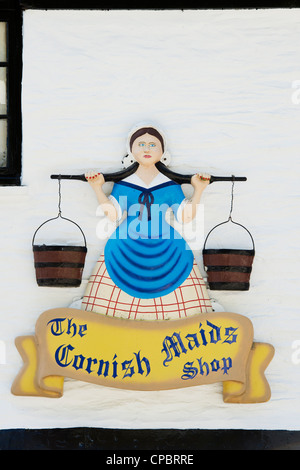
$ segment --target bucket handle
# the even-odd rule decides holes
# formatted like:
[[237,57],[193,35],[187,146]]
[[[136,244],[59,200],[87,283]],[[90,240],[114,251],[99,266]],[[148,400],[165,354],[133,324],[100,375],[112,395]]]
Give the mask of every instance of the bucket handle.
[[254,254],[255,252],[255,247],[254,240],[249,230],[244,226],[243,225],[232,220],[231,215],[228,220],[225,221],[218,224],[210,230],[206,237],[203,248],[204,251],[208,238],[212,231],[216,229],[218,227],[227,223],[232,222],[232,223],[242,227],[243,228],[247,231],[250,237],[252,242]]
[[32,247],[34,244],[35,236],[41,227],[51,221],[58,219],[59,217],[72,223],[78,227],[82,234],[84,241],[85,247],[87,246],[86,239],[84,233],[79,225],[75,222],[70,219],[67,218],[62,216],[60,214],[53,218],[51,218],[42,223],[36,230],[33,236],[32,243]]
[[38,227],[34,233],[32,241],[32,247],[34,244],[34,242],[36,234],[40,228],[44,225],[49,222],[57,219],[60,218],[76,225],[79,229],[80,230],[84,240],[85,247],[87,247],[86,238],[83,231],[79,225],[75,222],[72,220],[62,216],[61,213],[61,175],[59,175],[58,178],[59,191],[58,192],[59,196],[58,205],[58,215],[55,217],[49,219],[44,222]]

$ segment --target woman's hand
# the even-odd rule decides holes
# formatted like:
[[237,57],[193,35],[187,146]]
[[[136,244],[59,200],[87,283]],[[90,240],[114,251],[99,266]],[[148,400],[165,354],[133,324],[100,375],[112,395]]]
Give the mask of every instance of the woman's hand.
[[195,190],[198,190],[202,192],[208,185],[210,181],[210,175],[205,173],[196,173],[191,179],[191,183]]
[[104,178],[102,174],[95,171],[87,171],[89,172],[85,173],[85,177],[93,189],[102,188],[102,187],[105,182]]

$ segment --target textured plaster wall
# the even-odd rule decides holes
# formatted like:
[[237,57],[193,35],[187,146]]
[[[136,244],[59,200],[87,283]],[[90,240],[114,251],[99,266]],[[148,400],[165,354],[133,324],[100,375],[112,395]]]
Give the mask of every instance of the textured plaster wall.
[[[0,236],[1,268],[1,304],[0,425],[2,429],[88,426],[118,428],[177,428],[300,429],[300,368],[298,351],[300,339],[299,248],[299,150],[300,10],[275,10],[184,11],[25,11],[24,16],[23,128],[23,186],[19,188],[0,188],[1,228]],[[251,231],[256,243],[256,254],[249,292],[214,292],[213,297],[227,310],[249,317],[254,324],[255,340],[273,343],[276,353],[266,372],[272,391],[271,401],[256,405],[223,404],[221,384],[172,391],[140,392],[111,389],[66,379],[62,399],[26,398],[11,395],[10,387],[23,362],[14,346],[14,337],[33,333],[37,318],[45,309],[68,306],[82,295],[93,266],[105,243],[97,237],[97,202],[88,185],[80,182],[62,182],[62,214],[79,223],[87,236],[88,252],[82,285],[75,289],[41,288],[36,285],[31,246],[33,233],[42,222],[57,214],[57,182],[49,179],[50,173],[81,173],[86,169],[96,168],[105,171],[120,169],[127,133],[133,124],[145,119],[154,120],[165,130],[173,157],[172,168],[184,172],[203,170],[216,175],[247,175],[248,183],[236,183],[233,218]],[[227,218],[230,206],[230,183],[216,183],[208,187],[203,197],[205,234],[216,224]],[[43,229],[42,238],[57,242],[79,240],[81,235],[63,223]],[[250,243],[240,231],[230,233],[235,246]],[[220,235],[216,243],[223,244]]]

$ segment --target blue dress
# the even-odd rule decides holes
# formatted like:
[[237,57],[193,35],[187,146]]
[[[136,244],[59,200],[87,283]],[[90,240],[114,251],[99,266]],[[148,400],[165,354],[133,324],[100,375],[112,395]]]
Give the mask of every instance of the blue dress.
[[186,199],[180,185],[171,180],[153,187],[147,188],[125,181],[114,184],[113,190],[111,194],[117,201],[123,211],[127,210],[127,217],[117,228],[107,242],[104,251],[105,262],[108,273],[113,281],[119,288],[133,297],[142,298],[154,298],[166,295],[173,291],[182,284],[189,275],[193,267],[194,256],[189,246],[177,231],[165,221],[166,211],[171,207],[176,216],[179,205]]

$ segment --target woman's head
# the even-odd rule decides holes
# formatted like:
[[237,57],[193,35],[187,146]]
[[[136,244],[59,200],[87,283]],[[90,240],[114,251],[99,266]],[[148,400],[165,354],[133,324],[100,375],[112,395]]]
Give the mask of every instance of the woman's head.
[[163,140],[159,133],[155,129],[149,128],[143,128],[132,135],[130,142],[130,149],[131,153],[136,161],[141,165],[146,166],[151,166],[160,161],[162,156],[164,152],[164,145]]
[[167,165],[171,159],[166,149],[166,141],[163,133],[153,126],[149,125],[142,125],[134,128],[129,135],[127,143],[128,156],[122,160],[126,167],[136,161],[140,164],[149,166],[160,161]]

